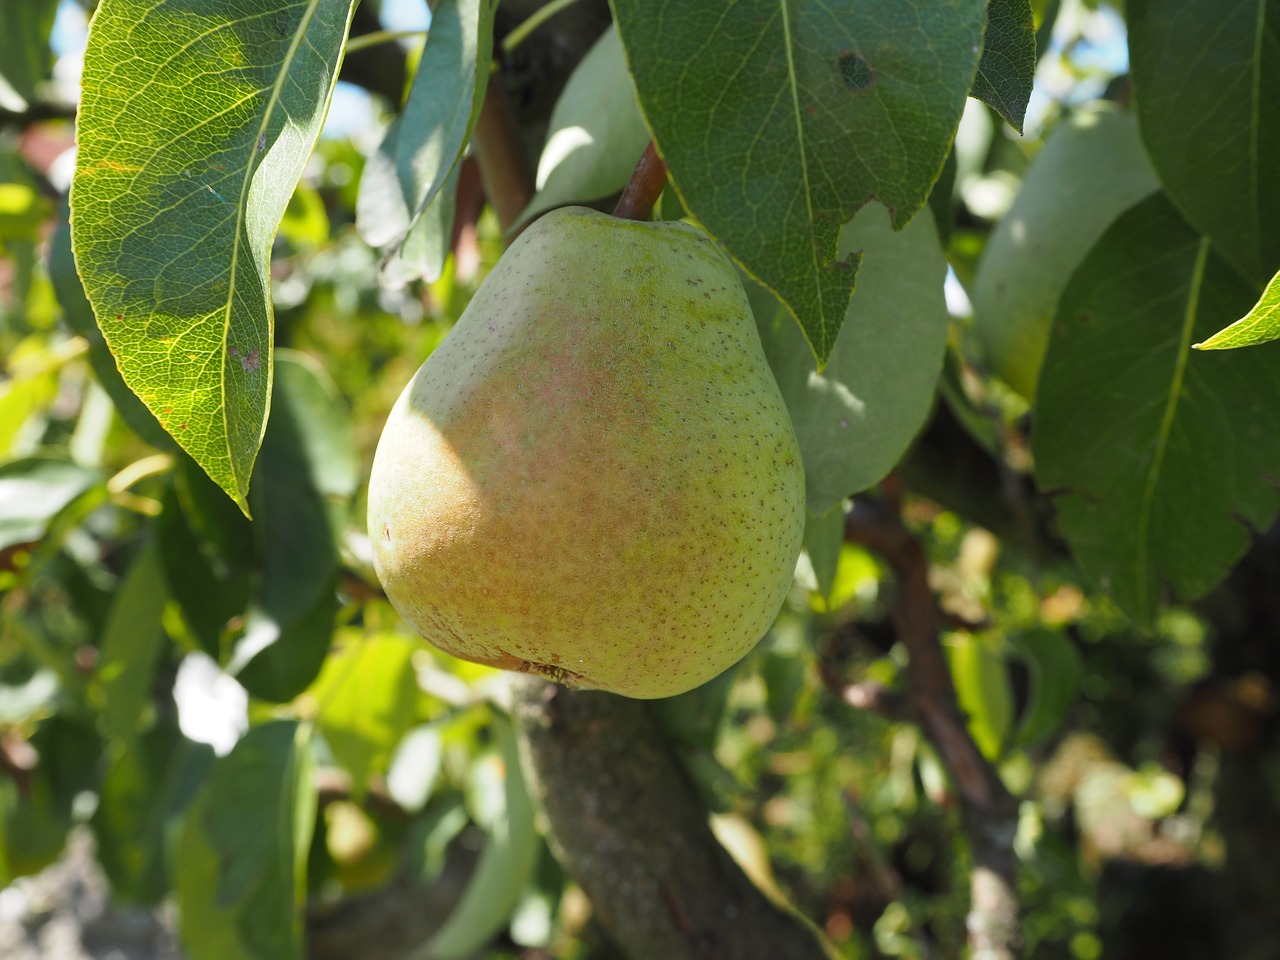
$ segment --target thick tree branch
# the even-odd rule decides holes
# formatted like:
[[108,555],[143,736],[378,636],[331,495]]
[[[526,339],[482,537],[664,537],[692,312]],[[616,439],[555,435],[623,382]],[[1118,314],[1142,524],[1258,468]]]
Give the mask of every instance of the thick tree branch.
[[508,231],[534,195],[535,187],[533,172],[521,142],[520,135],[499,75],[495,72],[490,78],[485,100],[473,136],[473,146],[489,203],[493,206],[504,231]]
[[644,703],[596,691],[574,691],[531,677],[517,685],[515,714],[527,752],[525,759],[536,791],[550,821],[556,855],[587,892],[602,926],[632,960],[787,960],[831,957],[818,934],[801,919],[772,902],[753,884],[714,838],[703,806],[667,748],[663,736]]
[[911,712],[936,747],[959,791],[973,862],[968,930],[972,956],[986,960],[1011,960],[1020,954],[1015,858],[1012,847],[1017,824],[1017,803],[973,741],[957,700],[939,635],[947,621],[928,582],[929,562],[921,544],[904,525],[894,505],[886,501],[859,496],[846,520],[846,538],[882,555],[896,571],[898,594],[891,614],[899,639],[908,652],[908,704]]

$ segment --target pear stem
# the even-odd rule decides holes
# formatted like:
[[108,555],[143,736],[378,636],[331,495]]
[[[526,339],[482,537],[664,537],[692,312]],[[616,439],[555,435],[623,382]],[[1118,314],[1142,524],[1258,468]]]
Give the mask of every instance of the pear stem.
[[614,212],[615,217],[642,221],[650,219],[652,209],[665,188],[667,180],[667,166],[657,151],[654,143],[650,141],[620,198]]

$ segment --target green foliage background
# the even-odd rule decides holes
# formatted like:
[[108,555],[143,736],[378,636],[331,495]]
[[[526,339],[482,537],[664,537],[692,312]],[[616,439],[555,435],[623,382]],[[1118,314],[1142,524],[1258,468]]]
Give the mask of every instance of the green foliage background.
[[[839,692],[854,681],[902,692],[906,662],[889,618],[896,587],[881,560],[842,538],[849,500],[889,479],[932,562],[933,585],[953,623],[942,642],[972,737],[1022,804],[1015,838],[1027,957],[1272,956],[1280,951],[1280,702],[1274,590],[1280,394],[1275,354],[1278,193],[1268,168],[1280,94],[1273,3],[1109,3],[948,0],[792,4],[614,0],[612,28],[572,74],[549,120],[530,217],[558,203],[610,203],[652,133],[672,172],[658,215],[693,218],[735,256],[805,455],[811,523],[791,597],[759,647],[724,677],[656,708],[723,841],[756,879],[817,923],[844,957],[961,956],[971,867],[956,790],[936,751],[914,724],[850,708]],[[512,24],[490,0],[439,0],[429,38],[385,39],[417,65],[398,102],[372,101],[385,131],[375,143],[321,134],[353,15],[352,0],[100,1],[92,25],[79,103],[64,102],[50,78],[52,2],[0,9],[0,887],[55,863],[72,832],[88,833],[118,903],[178,903],[184,948],[192,958],[300,958],[325,936],[324,918],[372,896],[441,905],[419,937],[424,957],[615,957],[577,884],[554,860],[519,766],[507,675],[449,658],[414,638],[382,597],[368,560],[363,488],[385,413],[501,255],[504,234],[490,208],[478,214],[468,151],[498,44]],[[1114,219],[1081,264],[1033,280],[1060,291],[1038,393],[1020,398],[984,354],[963,303],[994,227],[1065,118],[1102,98],[1135,115],[1161,190]],[[1126,25],[1132,76],[1089,65],[1090,31],[1106,21]],[[1066,198],[1046,223],[1005,221],[1032,249],[1055,218],[1092,217],[1087,195]],[[229,728],[202,726],[193,702],[219,690]],[[1237,320],[1236,349],[1208,355],[1192,348]],[[74,180],[50,161],[71,144],[78,107]],[[1037,53],[1043,93],[1022,135]],[[552,20],[519,45],[545,43]]]

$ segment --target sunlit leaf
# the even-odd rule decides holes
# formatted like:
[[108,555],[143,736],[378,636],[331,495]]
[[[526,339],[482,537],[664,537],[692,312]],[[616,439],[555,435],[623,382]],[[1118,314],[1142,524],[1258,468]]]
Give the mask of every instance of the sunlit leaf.
[[1194,345],[1203,350],[1227,349],[1256,345],[1280,338],[1280,272],[1270,282],[1259,300],[1246,315],[1202,342]]
[[266,423],[273,365],[269,261],[273,237],[320,130],[333,88],[354,0],[305,0],[287,5],[265,0],[223,6],[183,0],[101,0],[91,25],[77,127],[78,154],[71,194],[73,248],[86,292],[125,381],[177,441],[244,510],[251,471]]
[[337,760],[351,775],[355,789],[362,792],[370,774],[387,772],[392,753],[403,736],[420,719],[419,704],[421,696],[411,656],[421,646],[409,637],[396,635],[376,635],[365,637],[354,630],[345,636],[343,648],[328,659],[307,695],[318,707],[314,720]]

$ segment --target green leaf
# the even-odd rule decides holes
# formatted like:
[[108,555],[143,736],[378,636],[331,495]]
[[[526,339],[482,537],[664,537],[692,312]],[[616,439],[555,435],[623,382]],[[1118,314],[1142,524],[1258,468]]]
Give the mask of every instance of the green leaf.
[[403,111],[391,122],[377,151],[366,162],[357,199],[357,223],[361,236],[373,247],[400,246],[460,161],[483,104],[490,68],[495,0],[443,0],[434,5],[429,35]]
[[875,484],[897,463],[928,416],[944,356],[949,323],[943,291],[946,263],[929,213],[924,213],[900,232],[893,232],[882,208],[871,206],[861,211],[842,233],[840,250],[864,250],[858,295],[849,303],[844,324],[823,373],[815,372],[812,356],[794,325],[778,310],[757,315],[765,352],[796,428],[805,465],[808,509],[822,515],[849,496]]
[[1068,711],[1076,699],[1084,674],[1083,660],[1076,645],[1061,631],[1038,630],[1013,637],[1014,652],[1028,665],[1031,681],[1031,688],[1017,737],[1019,745],[1033,745],[1051,737],[1062,727]]
[[266,424],[271,383],[273,326],[269,266],[273,237],[323,124],[355,0],[307,0],[287,5],[267,0],[220,6],[189,0],[102,0],[90,26],[77,127],[78,155],[71,193],[72,241],[80,276],[123,378],[174,438],[246,513],[249,479]]
[[571,75],[552,112],[546,141],[539,163],[536,181],[538,192],[517,221],[517,226],[552,208],[571,203],[583,203],[614,195],[626,186],[651,137],[641,114],[616,28],[611,26],[592,47]]
[[422,948],[411,955],[410,960],[460,960],[473,954],[496,934],[510,918],[532,878],[541,846],[534,824],[534,808],[521,770],[514,731],[506,718],[494,716],[494,724],[504,776],[504,809],[495,821],[487,844],[460,900],[444,924]]
[[382,265],[380,280],[383,285],[391,289],[398,289],[419,278],[430,284],[442,277],[445,263],[452,247],[453,231],[457,202],[457,189],[461,168],[460,163],[452,171],[441,189],[427,205],[421,216],[412,226],[400,247],[389,254]]
[[354,631],[346,637],[346,645],[329,658],[308,695],[319,705],[314,719],[338,763],[350,773],[355,789],[362,792],[370,774],[386,773],[398,742],[418,722],[421,695],[411,657],[421,644],[407,637],[396,635],[366,635]]
[[217,760],[189,813],[181,835],[175,880],[184,943],[192,960],[292,960],[303,957],[302,912],[306,894],[305,869],[315,818],[309,726],[291,721],[277,721],[251,728],[227,756]]
[[117,590],[100,643],[100,657],[89,692],[91,705],[97,710],[99,727],[107,738],[118,741],[131,741],[142,727],[150,706],[150,690],[163,638],[161,622],[168,595],[164,579],[158,545],[152,540],[139,552]]
[[1022,133],[1024,117],[1031,94],[1036,70],[1036,42],[1034,18],[1030,0],[989,0],[988,19],[981,56],[971,95],[993,107],[1017,132]]
[[1091,251],[1062,296],[1039,387],[1033,450],[1040,487],[1057,492],[1061,527],[1083,570],[1139,622],[1150,623],[1165,585],[1184,601],[1199,597],[1215,585],[1250,546],[1250,531],[1269,527],[1280,500],[1272,480],[1280,471],[1280,354],[1270,346],[1223,353],[1191,353],[1191,345],[1243,311],[1256,294],[1163,195],[1156,195],[1124,214]]
[[49,40],[59,0],[17,0],[6,5],[3,29],[0,29],[0,108],[15,112],[25,112],[36,98],[38,84],[49,76],[53,61]]
[[976,331],[992,371],[1026,399],[1033,399],[1053,317],[1063,289],[1092,246],[1122,212],[1160,187],[1146,156],[1133,115],[1108,103],[1097,103],[1078,111],[1054,128],[1027,171],[1013,204],[988,238],[971,287]]
[[55,228],[49,248],[47,270],[67,326],[88,342],[90,363],[99,382],[111,398],[120,416],[141,439],[161,450],[172,450],[176,444],[146,406],[126,384],[98,326],[75,266],[71,248],[71,236],[69,223],[64,216]]
[[806,509],[806,522],[803,543],[810,560],[819,594],[825,604],[829,602],[836,579],[845,532],[845,512],[837,505],[819,516],[811,509]]
[[[164,575],[170,592],[178,604],[184,621],[203,651],[220,664],[226,662],[221,641],[231,619],[243,614],[248,604],[251,590],[252,551],[245,520],[192,461],[183,456],[178,463],[162,502],[162,511],[156,523],[158,545],[162,555]],[[205,535],[201,518],[206,504],[227,515],[223,525],[210,524],[213,528],[231,532],[239,530],[244,536],[235,547]]]
[[338,570],[338,540],[357,481],[357,467],[350,428],[335,387],[317,364],[295,351],[278,352],[274,410],[255,473],[256,484],[251,500],[256,519],[251,527],[261,579],[250,608],[245,635],[239,641],[228,668],[253,695],[279,702],[299,694],[315,677],[327,652],[336,614],[335,581]]
[[947,639],[946,650],[960,706],[968,718],[968,727],[975,743],[986,758],[993,761],[1000,757],[1013,722],[1013,696],[1004,659],[990,650],[982,637],[966,633],[957,633]]
[[0,550],[18,544],[34,542],[42,538],[50,522],[65,508],[102,481],[98,472],[69,461],[48,457],[31,457],[0,465]]
[[821,366],[827,362],[845,317],[858,259],[838,260],[839,227],[870,199],[889,207],[895,228],[902,228],[924,205],[946,159],[978,62],[985,20],[985,0],[836,0],[823,4],[791,4],[777,0],[741,0],[727,16],[723,0],[613,0],[615,15],[643,110],[686,207],[753,277],[775,292],[797,318]]
[[1280,272],[1272,279],[1259,300],[1246,315],[1202,342],[1194,345],[1197,349],[1209,350],[1226,349],[1257,345],[1280,338]]
[[91,824],[94,833],[96,857],[110,880],[114,897],[149,905],[161,900],[172,890],[174,861],[182,816],[215,761],[211,747],[188,740],[172,725],[158,725],[147,732],[112,759],[104,777]]
[[1134,0],[1128,5],[1129,43],[1136,105],[1143,137],[1166,191],[1191,223],[1203,231],[1250,280],[1262,285],[1280,263],[1280,182],[1275,175],[1275,159],[1280,150],[1280,46],[1275,33],[1280,14],[1277,0]]

